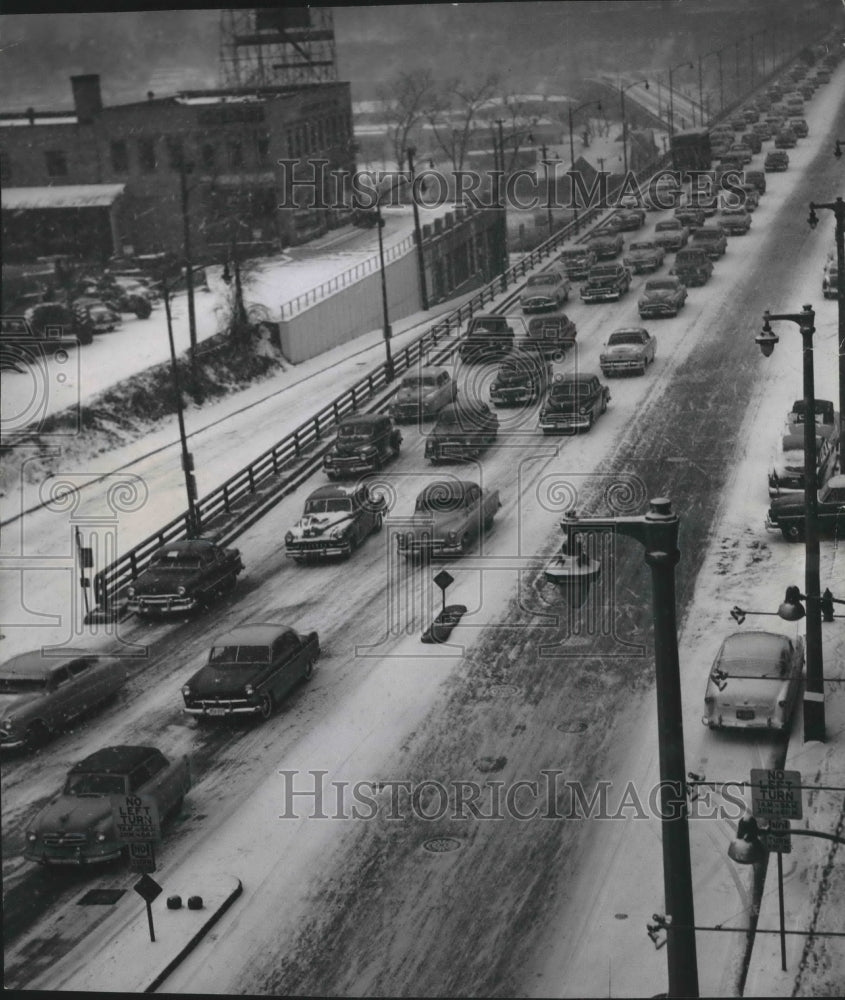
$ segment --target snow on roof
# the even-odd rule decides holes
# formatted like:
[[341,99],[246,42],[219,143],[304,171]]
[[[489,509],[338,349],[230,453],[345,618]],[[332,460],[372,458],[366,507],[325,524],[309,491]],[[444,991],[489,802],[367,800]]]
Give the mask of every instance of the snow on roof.
[[87,185],[63,185],[39,187],[6,188],[3,192],[3,210],[88,208],[109,206],[124,192],[125,184],[91,184]]

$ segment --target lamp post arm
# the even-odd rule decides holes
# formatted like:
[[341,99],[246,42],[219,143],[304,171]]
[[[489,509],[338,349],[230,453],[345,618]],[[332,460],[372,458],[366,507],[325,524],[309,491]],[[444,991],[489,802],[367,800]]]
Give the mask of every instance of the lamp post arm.
[[789,835],[808,836],[831,841],[840,844],[845,844],[845,838],[837,835],[821,831],[807,830],[802,830],[790,829]]

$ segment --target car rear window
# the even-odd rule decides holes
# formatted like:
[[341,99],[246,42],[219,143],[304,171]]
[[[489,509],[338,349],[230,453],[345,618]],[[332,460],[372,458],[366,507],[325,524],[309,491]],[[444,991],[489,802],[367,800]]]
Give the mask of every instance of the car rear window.
[[264,664],[270,662],[270,648],[265,645],[239,645],[235,646],[216,646],[212,648],[208,661],[216,666],[228,666],[248,664]]

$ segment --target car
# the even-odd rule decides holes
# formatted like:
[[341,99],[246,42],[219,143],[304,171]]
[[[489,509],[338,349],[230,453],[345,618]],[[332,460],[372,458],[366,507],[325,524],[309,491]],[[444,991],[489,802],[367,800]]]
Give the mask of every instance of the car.
[[472,363],[500,357],[510,352],[514,344],[515,334],[507,316],[498,314],[475,315],[471,320],[465,336],[459,348],[459,356],[462,361]]
[[730,127],[736,132],[744,132],[747,126],[747,122],[744,114],[740,113],[732,116],[730,120]]
[[762,137],[753,131],[750,131],[743,136],[743,144],[754,154],[760,153],[762,149]]
[[783,93],[782,88],[776,83],[772,83],[767,89],[766,93],[771,102],[776,102],[781,100]]
[[597,264],[590,270],[587,280],[581,287],[580,294],[583,301],[587,303],[617,300],[628,291],[631,281],[631,274],[629,269],[622,264],[612,263]]
[[751,216],[744,206],[737,207],[726,207],[721,210],[719,218],[719,224],[725,233],[730,236],[747,234],[751,226]]
[[839,299],[839,287],[838,268],[835,260],[831,260],[826,263],[823,271],[822,286],[822,292],[825,299]]
[[[768,475],[768,491],[770,499],[789,494],[803,493],[805,486],[805,460],[803,428],[789,423],[781,438],[780,447],[773,456],[770,471]],[[829,479],[835,466],[836,458],[836,439],[817,434],[816,439],[816,478],[817,486],[822,487]]]
[[745,147],[746,152],[735,152],[730,149],[722,155],[719,161],[719,169],[723,172],[731,170],[741,174],[743,167],[751,160],[749,147]]
[[95,333],[112,332],[122,326],[122,318],[119,312],[110,308],[100,300],[87,297],[78,297],[73,302],[71,307],[75,310],[83,309],[88,317]]
[[721,224],[701,226],[693,235],[690,245],[691,249],[703,249],[713,259],[717,259],[726,253],[727,246],[727,239]]
[[679,250],[669,274],[676,276],[685,286],[704,285],[708,281],[712,274],[714,267],[709,255],[705,250],[699,247],[687,247]]
[[[840,430],[840,414],[836,412],[832,401],[816,397],[814,407],[816,430],[818,435],[835,443],[839,436]],[[804,400],[800,399],[794,402],[791,409],[787,415],[787,427],[795,429],[796,434],[802,429],[805,422],[806,408]]]
[[369,535],[381,531],[388,504],[384,497],[374,493],[366,482],[358,482],[353,486],[325,485],[312,492],[305,502],[302,516],[285,535],[285,553],[298,562],[335,555],[349,557]]
[[807,137],[809,133],[808,125],[805,119],[800,117],[793,117],[788,120],[788,125],[797,138],[803,138]]
[[745,172],[745,182],[753,185],[757,188],[758,192],[761,196],[765,194],[767,185],[767,183],[764,171],[754,170]]
[[51,340],[56,337],[66,339],[75,338],[81,346],[93,343],[94,327],[86,310],[75,311],[60,302],[40,302],[26,309],[23,316],[24,323],[33,336],[39,340]]
[[534,403],[544,395],[551,371],[550,364],[546,359],[543,352],[525,348],[516,350],[502,361],[490,388],[491,401],[495,407],[516,406]]
[[474,541],[492,528],[495,515],[502,506],[498,489],[483,489],[475,482],[451,479],[430,482],[418,494],[409,528],[397,534],[397,546],[399,553],[409,559],[432,559],[465,554],[470,550]]
[[797,701],[805,660],[804,642],[801,637],[793,639],[781,634],[754,630],[734,633],[726,637],[719,649],[710,672],[705,693],[703,723],[710,728],[763,728],[782,732],[788,730],[792,713]]
[[442,407],[455,400],[457,393],[457,384],[447,368],[432,366],[424,366],[413,371],[406,372],[399,383],[398,389],[390,405],[389,412],[396,423],[417,421],[435,416]]
[[330,480],[347,477],[355,477],[365,473],[377,472],[388,462],[399,456],[403,436],[391,416],[383,414],[359,414],[344,417],[339,423],[336,437],[330,449],[324,457],[323,467]]
[[765,121],[758,121],[753,124],[752,129],[753,134],[757,135],[761,140],[761,142],[771,139],[772,135],[772,131],[770,125]]
[[524,350],[541,353],[544,358],[559,360],[574,346],[577,335],[576,323],[565,314],[558,314],[532,318],[528,325],[528,336],[517,344]]
[[728,137],[719,137],[711,142],[711,156],[715,159],[720,159],[728,153],[732,144],[732,138]]
[[810,82],[805,80],[799,87],[799,91],[801,94],[805,101],[812,99],[815,91],[814,85]]
[[654,243],[668,251],[675,251],[686,245],[689,237],[689,230],[679,218],[669,218],[658,222],[655,227]]
[[[728,153],[732,159],[738,159],[741,167],[752,161],[753,157],[752,150],[748,144],[744,142],[732,144],[728,151]],[[723,163],[725,158],[723,157]]]
[[767,172],[782,172],[787,170],[789,165],[789,158],[787,153],[782,150],[771,150],[766,156],[764,163],[764,170]]
[[173,614],[183,614],[208,605],[213,599],[234,589],[238,574],[244,569],[239,549],[219,547],[212,539],[196,538],[171,542],[159,548],[152,557],[148,566],[128,586],[128,608],[142,617]]
[[786,109],[788,117],[795,116],[801,116],[804,112],[804,102],[802,97],[799,95],[795,98],[786,101]]
[[831,79],[831,74],[829,70],[822,68],[818,68],[815,73],[815,78],[818,83],[822,84],[829,83]]
[[752,184],[748,183],[740,186],[742,192],[743,204],[747,212],[753,212],[759,205],[760,196],[757,187]]
[[755,123],[759,120],[760,114],[759,110],[755,107],[747,107],[743,109],[742,113],[746,123],[751,124]]
[[779,131],[775,137],[775,149],[786,149],[795,147],[797,143],[797,137],[790,127],[784,127]]
[[161,820],[178,814],[191,783],[188,757],[180,756],[171,760],[153,746],[117,745],[99,749],[72,766],[68,772],[62,790],[32,821],[26,830],[24,858],[46,865],[83,865],[117,860],[123,855],[125,844],[119,837],[113,818],[112,799],[138,796],[151,803]]
[[685,303],[688,294],[686,286],[676,277],[654,278],[646,281],[638,303],[638,311],[641,318],[649,318],[669,316],[676,316]]
[[593,234],[587,242],[587,247],[595,253],[597,261],[610,260],[620,255],[624,249],[624,240],[620,231],[605,231]]
[[703,225],[706,217],[704,212],[701,208],[689,205],[676,208],[674,212],[674,217],[684,226],[685,226],[690,234],[694,233],[696,229]]
[[624,209],[636,209],[641,207],[641,200],[637,194],[629,193],[623,195],[619,200],[618,207]]
[[644,225],[646,217],[646,213],[644,209],[640,208],[621,208],[612,216],[612,224],[615,229],[620,232],[625,231],[632,231],[640,228]]
[[579,430],[589,431],[597,418],[604,413],[611,398],[608,387],[601,383],[597,375],[588,373],[556,374],[551,384],[539,416],[538,425],[544,434],[561,433],[573,433]]
[[654,362],[656,354],[656,339],[644,328],[636,327],[618,329],[611,333],[600,355],[600,366],[602,374],[607,377],[625,373],[636,373],[644,375],[649,364]]
[[761,113],[767,111],[771,106],[772,102],[771,98],[764,94],[759,94],[754,99],[754,104]]
[[62,648],[53,651],[43,648],[14,656],[0,666],[0,748],[12,749],[19,748],[37,749],[46,743],[52,734],[65,729],[68,725],[116,695],[125,684],[128,676],[125,664],[117,658],[92,654],[80,649]]
[[[826,532],[840,537],[845,529],[845,475],[840,474],[831,477],[818,491],[817,508],[817,522],[820,532]],[[796,495],[775,498],[770,505],[765,522],[766,530],[773,532],[780,532],[787,541],[803,541],[805,516],[803,496]]]
[[432,431],[427,437],[424,452],[425,458],[435,464],[445,460],[464,460],[478,458],[482,451],[494,443],[497,437],[499,424],[498,417],[483,400],[459,401],[443,408]]
[[646,203],[648,209],[658,211],[676,207],[681,195],[681,189],[676,177],[671,174],[659,173],[649,181]]
[[214,639],[206,664],[191,676],[181,689],[185,712],[200,719],[252,716],[266,720],[271,716],[282,699],[298,682],[310,680],[320,652],[319,636],[316,631],[302,633],[284,624],[272,622],[258,622],[237,625]]
[[570,283],[563,271],[556,268],[551,268],[528,278],[519,299],[520,306],[525,313],[559,308],[568,301],[570,293]]
[[637,242],[629,244],[622,261],[634,274],[647,273],[652,273],[662,266],[665,254],[665,249],[655,242]]
[[590,268],[597,262],[595,252],[586,246],[568,248],[560,253],[558,260],[558,264],[569,279],[581,280],[586,277]]

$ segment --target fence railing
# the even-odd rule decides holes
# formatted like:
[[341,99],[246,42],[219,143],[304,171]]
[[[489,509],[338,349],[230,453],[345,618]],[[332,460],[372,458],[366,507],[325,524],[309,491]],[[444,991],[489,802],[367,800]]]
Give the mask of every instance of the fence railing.
[[[365,276],[380,268],[380,258],[378,254],[368,258],[281,305],[281,320],[289,319],[306,308],[355,283]],[[406,254],[414,245],[414,235],[412,234],[398,243],[384,249],[384,260],[388,263]]]

